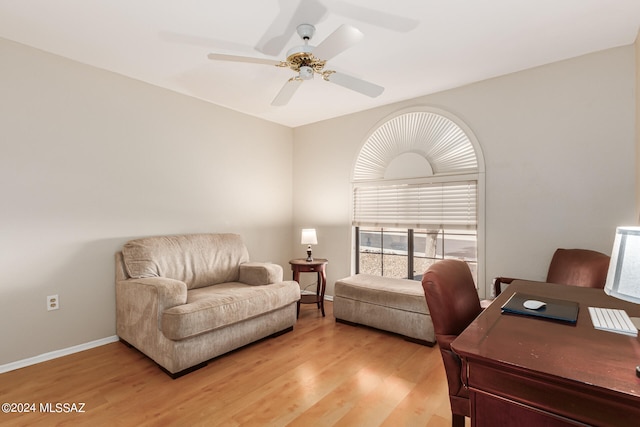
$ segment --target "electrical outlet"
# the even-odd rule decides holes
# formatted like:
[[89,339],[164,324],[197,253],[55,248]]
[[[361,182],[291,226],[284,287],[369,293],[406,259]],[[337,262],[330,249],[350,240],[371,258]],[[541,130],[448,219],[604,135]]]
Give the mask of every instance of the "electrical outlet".
[[56,293],[56,295],[53,295],[47,296],[47,310],[49,311],[54,310],[58,310],[59,308],[59,297]]

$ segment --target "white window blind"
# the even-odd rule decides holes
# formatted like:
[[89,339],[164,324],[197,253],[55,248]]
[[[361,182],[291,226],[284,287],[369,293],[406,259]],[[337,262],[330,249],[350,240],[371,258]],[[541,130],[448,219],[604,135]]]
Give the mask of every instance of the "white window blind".
[[477,181],[460,181],[454,182],[385,185],[373,186],[354,186],[354,205],[352,225],[359,226],[416,228],[473,229],[477,228]]

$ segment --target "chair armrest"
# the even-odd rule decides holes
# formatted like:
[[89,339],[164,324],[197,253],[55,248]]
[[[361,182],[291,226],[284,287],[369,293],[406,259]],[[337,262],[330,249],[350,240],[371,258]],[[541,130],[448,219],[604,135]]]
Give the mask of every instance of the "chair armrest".
[[257,286],[280,282],[283,281],[283,270],[281,266],[277,264],[261,262],[249,262],[240,264],[239,281],[246,284]]
[[436,335],[436,339],[439,345],[445,369],[450,395],[458,396],[464,386],[465,388],[467,383],[466,373],[462,369],[462,362],[460,357],[452,350],[450,345],[457,337],[457,335]]
[[517,280],[515,278],[503,277],[496,277],[493,282],[494,286],[494,294],[496,298],[501,293],[502,289],[501,285],[504,283],[504,284],[508,284],[512,283],[513,280]]

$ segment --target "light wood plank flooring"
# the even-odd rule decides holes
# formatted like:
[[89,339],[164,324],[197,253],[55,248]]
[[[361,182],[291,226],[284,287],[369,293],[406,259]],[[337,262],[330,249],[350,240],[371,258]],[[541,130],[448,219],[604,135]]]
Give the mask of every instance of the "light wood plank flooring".
[[[445,374],[438,347],[429,348],[380,331],[336,323],[332,311],[332,303],[326,305],[327,315],[324,319],[314,305],[303,305],[294,331],[272,339],[266,339],[209,362],[208,366],[175,380],[171,379],[141,353],[118,342],[0,375],[0,402],[35,403],[36,413],[10,414],[0,413],[0,426],[43,426],[66,425],[115,426],[353,426],[410,426],[449,427],[451,422]],[[40,406],[49,403],[54,411],[57,403],[84,405],[82,413],[42,413]]]

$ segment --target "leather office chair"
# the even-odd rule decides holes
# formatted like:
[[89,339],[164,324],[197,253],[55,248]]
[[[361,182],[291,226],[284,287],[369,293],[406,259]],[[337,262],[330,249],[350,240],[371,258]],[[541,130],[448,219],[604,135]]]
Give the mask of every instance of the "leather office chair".
[[[546,282],[576,286],[599,288],[603,289],[605,285],[607,276],[610,258],[609,256],[596,251],[585,249],[557,249],[552,258],[549,268]],[[498,277],[494,279],[494,290],[496,298],[502,292],[502,284],[509,284],[516,278],[502,277]]]
[[468,390],[464,385],[462,381],[463,370],[461,360],[451,349],[450,344],[482,311],[479,298],[470,269],[465,262],[457,260],[443,260],[435,263],[429,267],[423,276],[422,283],[436,337],[441,353],[445,368],[448,384],[452,416],[452,427],[465,427],[465,417],[470,417],[471,410]]

